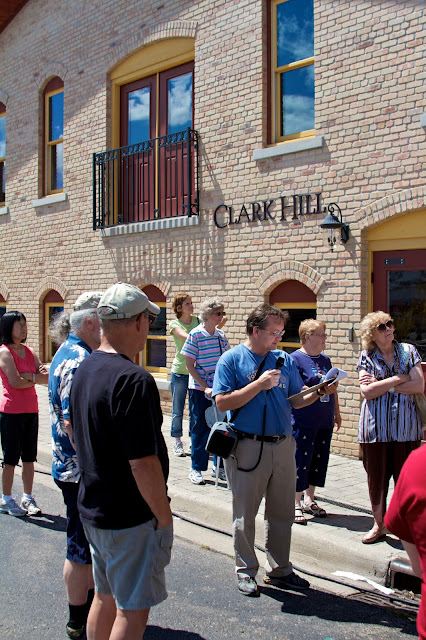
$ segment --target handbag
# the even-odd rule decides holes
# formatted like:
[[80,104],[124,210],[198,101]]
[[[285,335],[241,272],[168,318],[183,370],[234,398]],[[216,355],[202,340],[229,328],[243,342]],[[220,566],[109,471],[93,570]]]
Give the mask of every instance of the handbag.
[[[211,428],[205,448],[210,453],[225,459],[229,457],[235,449],[240,438],[240,437],[228,421],[216,421]],[[261,375],[267,357],[266,355],[258,369],[254,381]],[[232,420],[235,420],[236,416],[242,407],[235,410],[232,416]],[[213,398],[213,406],[216,413],[217,409]]]
[[413,399],[416,406],[417,411],[422,423],[424,428],[426,428],[426,396],[424,392],[413,394]]

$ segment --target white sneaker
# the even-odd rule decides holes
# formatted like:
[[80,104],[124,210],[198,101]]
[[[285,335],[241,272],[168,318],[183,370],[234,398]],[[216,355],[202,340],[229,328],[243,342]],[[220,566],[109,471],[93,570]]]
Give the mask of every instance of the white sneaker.
[[185,457],[186,455],[184,449],[183,444],[181,440],[176,440],[176,441],[173,448],[173,452],[176,457]]
[[200,471],[191,468],[190,472],[189,473],[189,478],[192,483],[199,485],[204,485],[205,481]]
[[6,502],[2,497],[0,500],[0,513],[8,514],[17,517],[23,517],[27,515],[27,511],[19,507],[15,500],[13,498]]
[[[226,473],[224,468],[219,468],[219,472],[218,476],[220,480],[226,482],[227,480]],[[216,467],[213,467],[212,469],[211,476],[215,478],[216,478]]]
[[30,516],[40,516],[42,513],[35,500],[33,496],[31,499],[22,498],[20,508],[26,510],[27,514]]

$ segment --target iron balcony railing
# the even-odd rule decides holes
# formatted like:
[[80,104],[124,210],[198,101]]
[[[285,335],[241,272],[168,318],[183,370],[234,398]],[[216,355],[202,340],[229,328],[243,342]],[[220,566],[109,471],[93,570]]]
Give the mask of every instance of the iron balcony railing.
[[93,229],[100,229],[116,225],[199,214],[198,165],[198,133],[188,127],[185,131],[167,135],[116,149],[93,154]]

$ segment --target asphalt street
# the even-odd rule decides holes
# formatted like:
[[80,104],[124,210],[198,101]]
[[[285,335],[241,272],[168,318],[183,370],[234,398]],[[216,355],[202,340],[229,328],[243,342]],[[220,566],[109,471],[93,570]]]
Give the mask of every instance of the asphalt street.
[[[176,537],[171,564],[167,571],[169,599],[152,610],[144,640],[234,640],[246,637],[273,640],[371,640],[406,640],[416,638],[415,623],[400,612],[394,613],[383,604],[375,606],[357,599],[354,594],[332,593],[326,583],[315,582],[312,589],[305,593],[284,592],[270,587],[261,587],[261,598],[250,599],[240,595],[236,588],[233,559],[229,554],[218,553],[206,548],[204,530],[192,526],[192,543]],[[0,515],[0,640],[65,640],[64,626],[66,621],[67,609],[61,574],[65,549],[65,521],[61,495],[48,475],[37,474],[37,499],[46,514],[41,518],[16,519],[5,515]],[[16,477],[14,493],[21,492],[20,478]]]

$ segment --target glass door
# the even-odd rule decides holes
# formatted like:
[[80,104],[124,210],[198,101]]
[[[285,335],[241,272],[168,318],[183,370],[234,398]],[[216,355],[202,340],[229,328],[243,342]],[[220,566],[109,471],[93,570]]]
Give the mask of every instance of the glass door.
[[381,251],[373,253],[373,310],[382,310],[388,312],[395,321],[395,336],[398,341],[414,344],[419,351],[423,362],[426,362],[426,250],[404,250],[400,251]]

